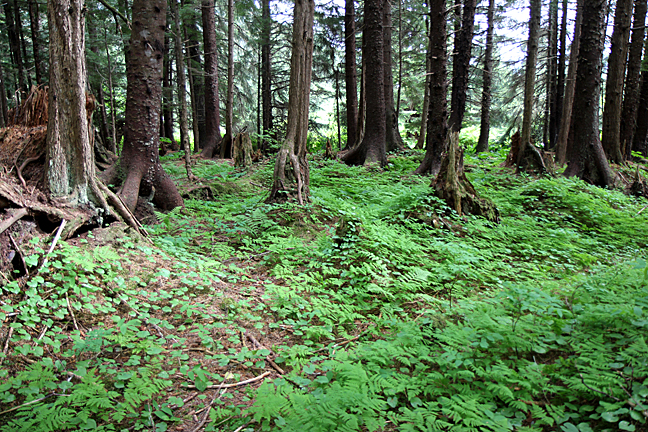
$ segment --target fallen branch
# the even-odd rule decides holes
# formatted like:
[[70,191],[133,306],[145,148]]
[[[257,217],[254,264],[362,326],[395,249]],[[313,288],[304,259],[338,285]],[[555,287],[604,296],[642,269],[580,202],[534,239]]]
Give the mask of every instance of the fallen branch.
[[152,244],[151,240],[147,238],[146,232],[142,229],[142,225],[138,222],[136,218],[127,206],[126,207],[120,197],[113,192],[105,185],[100,181],[96,181],[97,185],[107,197],[111,204],[122,218],[126,221],[126,223],[130,226],[148,242]]
[[61,236],[61,234],[67,222],[65,219],[62,219],[61,223],[56,233],[52,243],[47,253],[46,254],[44,259],[41,265],[36,269],[36,273],[47,264],[49,257],[49,256],[53,251],[57,243]]
[[[267,371],[257,377],[242,381],[237,383],[216,385],[207,386],[206,389],[219,389],[232,388],[242,386],[253,383],[259,381],[263,379],[273,372]],[[187,388],[194,389],[196,388],[196,386],[187,384]]]
[[[256,349],[267,349],[251,334],[247,331],[245,333],[248,339],[252,342]],[[269,362],[272,367],[281,375],[283,376],[286,372],[276,364],[270,356],[269,354],[265,359]]]
[[23,217],[28,213],[27,209],[23,208],[21,208],[16,211],[13,214],[10,218],[0,223],[0,234],[1,234],[7,229],[12,226],[12,225]]
[[36,161],[41,157],[39,156],[35,157],[29,158],[22,163],[20,167],[19,168],[16,164],[16,172],[18,177],[21,182],[22,186],[26,189],[27,187],[26,183],[22,175],[22,170],[30,163]]
[[51,394],[41,398],[22,404],[7,410],[0,412],[0,416],[27,406],[40,402],[46,399],[55,395],[56,394]]

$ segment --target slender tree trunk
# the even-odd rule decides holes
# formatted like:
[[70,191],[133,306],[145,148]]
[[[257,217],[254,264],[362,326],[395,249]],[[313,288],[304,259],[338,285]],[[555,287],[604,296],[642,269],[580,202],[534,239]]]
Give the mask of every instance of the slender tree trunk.
[[477,0],[464,0],[464,4],[461,22],[461,29],[455,40],[455,51],[453,65],[453,83],[451,99],[451,110],[449,122],[449,127],[451,131],[460,132],[462,125],[466,105],[469,70],[472,48],[472,42],[474,31],[474,25]]
[[403,55],[402,50],[403,46],[402,39],[402,0],[398,0],[398,11],[399,15],[398,24],[398,60],[399,66],[398,85],[398,89],[396,99],[396,118],[399,119],[400,112],[401,98],[401,94],[403,79]]
[[492,96],[492,82],[493,62],[492,57],[493,49],[494,27],[494,18],[495,0],[489,0],[487,16],[487,25],[486,48],[484,58],[483,85],[481,111],[480,134],[476,150],[477,153],[487,151],[489,146],[490,118],[490,112]]
[[162,85],[164,34],[167,4],[165,0],[134,0],[133,4],[131,37],[127,59],[127,80],[126,117],[124,146],[119,163],[126,175],[120,195],[129,209],[134,210],[139,195],[147,196],[154,190],[153,203],[161,209],[169,209],[184,205],[175,185],[164,171],[159,161],[159,132]]
[[349,165],[362,165],[366,163],[378,163],[383,167],[386,163],[386,121],[384,79],[383,19],[384,11],[384,0],[366,0],[364,14],[363,49],[363,62],[364,86],[366,94],[366,113],[365,132],[362,141],[353,149],[343,156],[342,160]]
[[576,176],[596,185],[603,186],[610,186],[614,183],[615,175],[609,166],[599,138],[599,100],[601,81],[603,44],[607,11],[607,0],[586,0],[583,5],[583,14],[575,94],[580,95],[574,101],[572,126],[574,130],[574,145],[568,150],[568,165],[565,173],[566,177]]
[[338,150],[342,150],[341,133],[341,129],[340,106],[340,72],[336,68],[335,72],[336,88],[336,119],[337,123],[338,145]]
[[346,0],[345,7],[345,75],[346,95],[347,117],[347,143],[345,148],[352,149],[357,143],[356,139],[358,134],[358,110],[357,87],[356,47],[355,26],[355,9],[354,0]]
[[[186,59],[188,75],[188,80],[190,92],[190,100],[192,111],[192,131],[194,139],[194,146],[193,151],[196,152],[200,151],[200,142],[201,138],[198,114],[199,109],[198,102],[199,97],[198,94],[198,87],[194,71],[191,66],[193,64],[188,56]],[[188,47],[186,42],[185,47],[188,53]],[[178,66],[176,65],[176,71]]]
[[113,80],[113,75],[112,62],[108,46],[107,37],[107,31],[104,25],[104,45],[106,53],[107,58],[108,70],[108,86],[110,99],[111,113],[111,126],[112,144],[110,150],[116,155],[119,147],[119,143],[117,141],[116,113],[116,109],[114,93]]
[[262,101],[263,133],[264,137],[262,145],[262,150],[267,151],[269,147],[269,143],[267,137],[273,127],[272,104],[271,81],[271,40],[270,42],[272,20],[270,12],[270,0],[262,0],[262,30],[261,37],[262,45],[261,49],[262,63]]
[[[93,73],[94,79],[91,79],[90,87],[93,93],[96,97],[99,111],[99,133],[101,144],[105,149],[109,150],[111,147],[108,129],[108,123],[103,90],[103,76],[97,69],[95,75]],[[87,30],[91,43],[90,50],[97,56],[99,56],[100,50],[99,42],[97,36],[97,23],[91,22]],[[91,129],[90,134],[95,133]]]
[[555,144],[557,124],[556,115],[557,83],[558,55],[558,0],[551,0],[549,10],[550,22],[548,39],[547,76],[546,87],[547,93],[546,97],[545,120],[545,132],[543,141],[545,150],[551,149]]
[[448,138],[447,109],[447,31],[446,0],[429,0],[430,14],[429,48],[430,50],[429,101],[426,142],[426,153],[420,166],[416,169],[415,173],[437,175],[441,168],[441,162],[443,154],[447,149]]
[[428,115],[430,94],[431,61],[431,52],[432,48],[431,41],[431,27],[428,19],[426,16],[426,28],[428,36],[428,42],[426,56],[426,71],[424,95],[423,104],[421,114],[421,124],[419,132],[419,135],[416,146],[417,149],[421,149],[425,148]]
[[403,148],[403,144],[402,139],[398,131],[398,120],[394,103],[394,86],[392,60],[392,23],[391,0],[384,0],[383,21],[383,64],[386,119],[386,150],[390,152]]
[[[284,201],[291,195],[295,196],[301,205],[309,201],[309,185],[310,181],[307,154],[307,143],[308,121],[313,52],[313,28],[315,4],[313,0],[295,0],[290,77],[287,132],[276,161],[271,192],[268,201]],[[292,176],[293,187],[287,183]]]
[[645,29],[645,25],[648,2],[645,0],[635,0],[633,24],[631,40],[629,50],[628,61],[625,85],[623,104],[621,117],[620,138],[621,150],[625,159],[630,158],[630,150],[632,146],[634,133],[636,127],[637,113],[639,102],[640,81],[641,73],[641,61],[644,43]]
[[565,90],[565,94],[562,107],[562,113],[560,122],[559,133],[556,146],[556,165],[561,166],[565,164],[568,145],[571,128],[572,114],[575,92],[575,87],[578,64],[578,57],[580,46],[580,40],[582,17],[582,8],[584,0],[578,0],[573,42],[572,41],[570,52],[570,57]]
[[227,91],[226,114],[225,120],[226,124],[226,131],[225,136],[222,142],[220,157],[222,158],[232,158],[232,143],[234,138],[233,123],[233,95],[234,87],[233,83],[234,73],[234,26],[233,17],[234,11],[233,0],[228,0],[228,80]]
[[648,134],[648,38],[647,36],[644,58],[641,67],[641,84],[638,109],[637,110],[637,114],[636,127],[631,150],[642,154],[644,157],[648,155],[646,141]]
[[6,127],[8,123],[8,111],[6,89],[4,79],[4,72],[0,61],[0,128]]
[[[194,143],[195,151],[204,148],[206,134],[205,111],[205,94],[200,42],[203,38],[197,24],[198,19],[194,15],[186,14],[183,23],[185,31],[187,65],[189,73],[190,87],[192,94],[193,103],[192,108],[196,126],[194,134],[196,138]],[[182,4],[186,4],[189,7],[194,8],[202,3],[198,0],[184,0]]]
[[23,33],[22,17],[19,5],[17,0],[13,0],[15,13],[16,27],[18,34],[20,42],[20,46],[22,53],[23,65],[25,68],[25,76],[27,80],[27,88],[31,90],[32,84],[32,80],[30,72],[28,65],[27,44],[25,38],[24,31]]
[[[357,148],[357,143],[359,143],[363,140],[365,132],[366,108],[366,92],[365,87],[366,77],[365,73],[366,69],[366,62],[363,56],[361,65],[360,88],[360,93],[358,103],[358,116],[356,121],[357,129],[355,141]],[[362,49],[366,50],[363,39]]]
[[84,205],[92,202],[106,204],[95,182],[95,169],[93,149],[90,140],[86,107],[85,23],[83,0],[48,0],[48,21],[50,44],[49,108],[47,133],[46,184],[53,197],[64,197],[66,201],[74,205]]
[[171,11],[174,18],[174,41],[177,69],[177,89],[180,112],[180,125],[182,140],[182,148],[185,153],[185,167],[188,180],[192,181],[194,178],[191,167],[191,155],[192,153],[188,137],[189,137],[188,112],[186,96],[186,76],[184,68],[185,63],[184,58],[183,45],[181,36],[182,32],[180,16],[177,0],[170,0]]
[[44,70],[44,65],[42,61],[42,52],[40,30],[40,16],[38,4],[35,0],[28,0],[29,13],[30,19],[31,36],[33,49],[34,64],[36,81],[38,85],[43,83]]
[[608,61],[608,71],[606,84],[605,103],[603,115],[602,145],[609,160],[620,164],[623,160],[620,143],[621,112],[622,106],[623,86],[624,82],[632,13],[632,0],[617,0],[616,6],[614,30],[612,36],[611,52]]
[[219,84],[218,78],[217,55],[217,44],[215,28],[215,11],[214,0],[202,0],[202,18],[205,55],[205,118],[206,128],[205,145],[202,152],[202,157],[214,157],[214,152],[221,141],[220,128],[220,105],[218,88]]
[[14,10],[12,0],[7,0],[4,4],[5,16],[7,27],[8,38],[13,61],[16,66],[18,78],[19,101],[25,96],[28,91],[24,72],[23,59],[18,31],[16,27],[16,20],[13,12],[19,12]]
[[163,104],[162,108],[163,130],[163,136],[171,141],[172,148],[175,146],[174,129],[174,119],[173,115],[174,99],[173,95],[172,78],[173,59],[170,53],[170,41],[168,36],[165,36],[165,53],[163,67]]
[[567,41],[567,28],[568,6],[568,0],[562,0],[562,10],[560,36],[560,47],[558,63],[556,96],[555,107],[555,120],[556,124],[555,129],[555,135],[552,142],[552,146],[555,150],[557,146],[557,142],[560,131],[560,124],[562,117],[563,106],[565,87],[566,59],[567,51],[566,43]]

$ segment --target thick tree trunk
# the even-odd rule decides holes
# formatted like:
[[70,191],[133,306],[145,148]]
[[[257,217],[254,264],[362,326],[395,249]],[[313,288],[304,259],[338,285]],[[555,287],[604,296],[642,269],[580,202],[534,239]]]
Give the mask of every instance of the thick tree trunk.
[[426,153],[420,166],[416,169],[415,173],[437,175],[441,167],[441,162],[443,155],[447,148],[448,133],[447,114],[447,37],[446,0],[430,0],[430,23],[429,44],[430,50],[429,101],[426,140]]
[[221,144],[221,148],[220,155],[221,159],[232,157],[232,145],[234,137],[233,124],[233,98],[234,56],[234,31],[233,12],[234,14],[233,0],[228,0],[228,81],[227,90],[226,113],[225,121],[226,125],[226,132]]
[[570,57],[563,103],[558,137],[556,145],[556,165],[561,166],[565,164],[571,128],[572,114],[575,92],[576,77],[578,65],[578,57],[580,45],[580,40],[582,17],[582,7],[584,0],[578,0],[573,42],[572,41],[570,52]]
[[481,111],[480,134],[476,150],[477,153],[488,151],[489,143],[490,121],[490,112],[492,96],[491,92],[492,86],[492,80],[493,62],[492,57],[493,49],[494,27],[494,18],[495,0],[489,0],[487,16],[487,25],[486,48],[484,58],[483,83]]
[[[308,121],[313,52],[313,29],[315,4],[313,0],[295,0],[290,77],[287,132],[286,137],[278,154],[274,170],[273,183],[268,202],[284,201],[291,196],[296,197],[299,203],[303,204],[309,201],[309,187],[310,181],[307,154],[307,143]],[[293,184],[288,184],[290,177]]]
[[42,50],[40,30],[40,16],[38,4],[35,0],[28,0],[29,13],[30,19],[31,36],[33,49],[34,64],[36,83],[39,85],[43,83],[44,70],[44,64],[42,61]]
[[171,4],[171,10],[174,20],[174,41],[177,69],[177,85],[178,99],[180,110],[180,125],[182,140],[181,147],[185,153],[185,167],[188,180],[192,181],[194,178],[191,167],[191,155],[192,153],[188,137],[189,137],[188,112],[186,96],[186,76],[184,68],[184,58],[183,45],[181,35],[182,33],[180,15],[177,0],[170,0]]
[[474,31],[474,25],[477,0],[465,0],[461,20],[461,29],[455,40],[455,50],[453,64],[453,83],[451,99],[451,109],[449,121],[449,127],[451,131],[458,132],[461,130],[466,105],[469,70],[472,48],[472,43]]
[[87,77],[85,59],[85,10],[83,0],[48,0],[48,19],[50,46],[49,108],[47,133],[46,184],[52,196],[61,198],[75,206],[105,202],[95,183],[95,173],[94,154],[89,134],[86,107],[86,81]]
[[527,53],[525,79],[524,108],[520,147],[517,154],[514,158],[517,172],[530,168],[534,168],[542,172],[546,171],[542,158],[537,149],[531,141],[531,131],[535,90],[536,66],[537,62],[538,48],[539,30],[541,18],[541,0],[530,0],[529,40],[527,46]]
[[606,84],[605,103],[602,124],[602,142],[603,148],[609,160],[620,164],[623,160],[620,143],[621,113],[623,89],[630,32],[632,9],[632,0],[617,0],[616,6],[614,30],[612,36],[611,52],[608,61],[608,71]]
[[162,91],[162,80],[164,37],[166,18],[166,0],[134,0],[133,4],[131,37],[127,59],[127,81],[126,116],[124,146],[120,161],[121,167],[126,174],[120,195],[128,208],[134,210],[139,195],[148,196],[154,187],[153,203],[164,210],[184,205],[175,185],[164,171],[159,161],[159,128]]
[[403,148],[403,142],[398,130],[398,120],[394,103],[394,86],[392,62],[392,15],[391,0],[384,0],[383,21],[383,60],[384,86],[386,129],[386,151],[390,152],[398,150]]
[[14,10],[12,0],[8,0],[4,3],[5,17],[7,26],[7,30],[11,54],[12,58],[17,70],[18,80],[18,88],[20,91],[20,101],[25,96],[28,90],[27,87],[23,63],[23,58],[21,50],[19,34],[16,25],[15,13],[19,12]]
[[629,158],[636,126],[637,114],[639,99],[641,68],[641,61],[644,43],[645,29],[645,23],[648,6],[648,0],[635,0],[632,33],[629,51],[623,103],[621,118],[620,135],[621,150],[625,159]]
[[217,45],[215,26],[215,11],[214,0],[202,0],[202,15],[203,33],[205,53],[205,122],[206,126],[205,133],[205,145],[202,152],[202,156],[210,158],[214,156],[214,152],[220,143],[221,139],[220,128],[220,105],[218,88]]
[[568,150],[568,165],[565,173],[566,177],[576,176],[596,185],[605,186],[610,186],[614,183],[615,175],[609,166],[599,138],[599,123],[598,116],[602,66],[603,39],[605,31],[605,22],[607,7],[607,0],[588,0],[583,3],[581,38],[578,60],[578,67],[575,93],[579,96],[574,100],[572,125],[574,132],[574,145]]
[[383,37],[383,16],[384,0],[365,0],[364,20],[363,43],[364,82],[366,105],[366,117],[364,137],[358,145],[342,157],[343,161],[350,165],[362,165],[366,163],[378,163],[383,167],[386,163],[386,123],[384,86]]
[[357,86],[356,49],[355,24],[355,9],[354,0],[346,0],[345,5],[345,72],[346,94],[347,120],[347,142],[345,148],[353,148],[356,144],[358,125],[358,109]]

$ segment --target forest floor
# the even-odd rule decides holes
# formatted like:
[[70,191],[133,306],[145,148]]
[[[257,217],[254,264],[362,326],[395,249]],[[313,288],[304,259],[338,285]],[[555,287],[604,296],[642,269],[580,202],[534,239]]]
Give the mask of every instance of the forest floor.
[[423,155],[417,151],[393,156],[385,169],[354,167],[316,158],[311,163],[311,204],[264,204],[272,181],[272,160],[242,171],[223,161],[197,161],[194,171],[200,182],[186,185],[181,154],[164,156],[164,165],[185,195],[185,208],[154,214],[158,221],[147,226],[146,239],[117,223],[60,243],[48,256],[52,235],[36,236],[22,248],[30,274],[14,282],[6,274],[0,304],[0,431],[117,430],[235,431],[280,430],[336,431],[385,430],[494,430],[544,431],[645,430],[648,417],[648,266],[648,201],[561,177],[518,177],[500,166],[504,153],[467,158],[467,171],[477,190],[497,203],[501,218],[499,225],[469,216],[459,218],[433,196],[429,178],[411,175]]

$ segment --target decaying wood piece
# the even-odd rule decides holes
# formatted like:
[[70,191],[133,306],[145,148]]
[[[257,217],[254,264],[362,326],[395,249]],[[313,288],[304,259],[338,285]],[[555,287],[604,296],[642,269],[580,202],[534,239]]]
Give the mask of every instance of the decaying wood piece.
[[28,213],[27,209],[23,208],[19,208],[21,209],[16,210],[9,218],[1,222],[0,223],[0,234],[1,234],[7,229],[10,227]]
[[252,143],[248,132],[242,132],[237,135],[234,140],[232,146],[232,154],[234,161],[234,166],[250,166],[252,163],[252,154],[253,152]]
[[473,186],[467,178],[464,171],[463,160],[463,153],[459,148],[459,132],[450,132],[449,139],[448,151],[441,164],[441,168],[438,175],[431,185],[434,188],[436,196],[442,199],[454,210],[460,215],[467,214],[482,216],[492,222],[499,222],[499,213],[494,203],[488,199],[480,198]]

